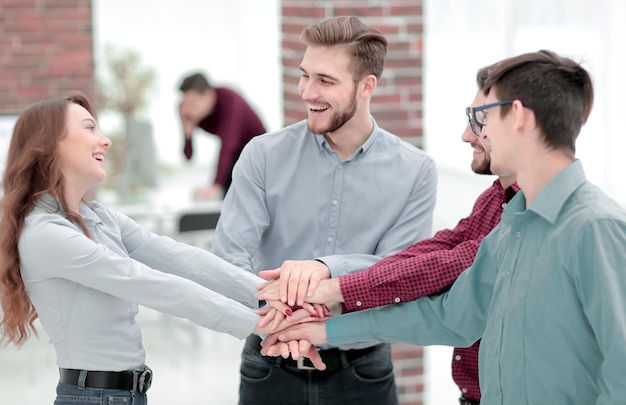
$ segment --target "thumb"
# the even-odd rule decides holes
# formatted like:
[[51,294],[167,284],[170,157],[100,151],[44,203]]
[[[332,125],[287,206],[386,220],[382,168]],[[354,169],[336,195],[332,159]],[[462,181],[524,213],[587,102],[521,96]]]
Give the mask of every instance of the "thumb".
[[280,276],[280,269],[276,269],[272,270],[264,270],[259,272],[259,276],[264,279],[267,280],[274,280],[279,278]]

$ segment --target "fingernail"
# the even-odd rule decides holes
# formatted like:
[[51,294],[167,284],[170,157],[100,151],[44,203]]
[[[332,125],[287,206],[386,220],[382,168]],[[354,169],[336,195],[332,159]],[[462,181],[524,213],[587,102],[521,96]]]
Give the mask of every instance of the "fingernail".
[[289,317],[293,315],[293,311],[289,308],[288,307],[285,311],[286,316],[290,316]]

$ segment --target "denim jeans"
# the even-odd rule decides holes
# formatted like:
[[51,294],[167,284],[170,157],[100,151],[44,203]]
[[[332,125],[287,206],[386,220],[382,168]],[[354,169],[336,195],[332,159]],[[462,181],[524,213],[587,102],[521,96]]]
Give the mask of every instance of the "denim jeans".
[[239,405],[268,405],[272,404],[289,405],[363,405],[367,404],[388,405],[398,405],[398,399],[394,376],[390,345],[386,344],[379,349],[366,354],[354,360],[345,367],[327,371],[301,370],[291,366],[287,366],[280,356],[275,358],[262,356],[257,348],[246,345],[243,350],[240,374]]
[[57,396],[54,405],[147,405],[147,396],[134,390],[132,391],[124,390],[86,387],[79,388],[78,386],[69,384],[57,384]]

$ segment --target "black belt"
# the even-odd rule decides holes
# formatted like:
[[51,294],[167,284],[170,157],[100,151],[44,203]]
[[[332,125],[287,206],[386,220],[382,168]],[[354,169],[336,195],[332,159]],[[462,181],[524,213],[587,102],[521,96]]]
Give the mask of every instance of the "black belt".
[[481,402],[462,397],[459,399],[460,405],[479,405],[480,403]]
[[[143,371],[124,371],[120,372],[98,371],[87,371],[87,373],[84,385],[88,387],[97,388],[116,389],[132,391],[136,380],[137,387],[137,392],[144,393],[150,388],[152,379],[152,370],[148,367]],[[64,384],[79,385],[79,381],[81,370],[73,369],[67,369],[59,368],[60,376],[59,382]],[[135,374],[137,374],[137,378],[135,380]]]
[[[342,350],[337,348],[333,348],[319,351],[320,356],[326,367],[325,371],[330,371],[343,368],[348,367],[350,363],[385,346],[384,344],[381,344],[361,349]],[[278,356],[275,361],[280,362],[280,366],[294,368],[301,370],[317,370],[309,359],[301,356],[297,361],[290,357],[286,359]],[[247,338],[246,345],[254,350],[260,351],[261,338],[257,335],[252,334]]]

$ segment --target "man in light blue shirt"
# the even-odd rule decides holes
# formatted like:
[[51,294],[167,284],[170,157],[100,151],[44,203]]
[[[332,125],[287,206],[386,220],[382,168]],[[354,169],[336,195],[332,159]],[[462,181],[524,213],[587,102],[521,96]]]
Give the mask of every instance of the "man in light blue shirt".
[[[469,346],[482,336],[479,361],[482,404],[623,404],[626,397],[624,370],[626,359],[626,212],[599,189],[586,180],[581,163],[574,158],[575,141],[591,110],[593,91],[590,76],[579,64],[548,51],[540,51],[511,58],[492,65],[486,84],[486,104],[469,111],[491,153],[493,173],[515,173],[522,191],[506,206],[499,225],[483,240],[473,265],[459,277],[448,293],[407,303],[338,317],[323,323],[298,324],[292,331],[279,333],[278,338],[284,342],[306,339],[314,343],[341,343],[367,340],[396,341],[422,345],[437,344]],[[269,348],[278,336],[271,336],[263,350],[271,355],[286,354],[285,346]],[[309,354],[321,368],[316,354],[301,340],[299,353]]]
[[[432,216],[436,195],[436,168],[433,160],[423,152],[378,126],[370,113],[369,104],[382,70],[387,44],[383,35],[352,17],[331,18],[306,28],[302,36],[307,48],[301,64],[300,93],[307,109],[307,119],[275,132],[253,138],[244,149],[233,171],[233,182],[224,200],[213,244],[213,252],[239,267],[258,273],[263,270],[281,268],[281,277],[298,273],[303,277],[334,277],[361,270],[417,241],[432,236]],[[322,353],[329,364],[329,370],[321,372],[305,364],[260,356],[259,336],[250,336],[244,349],[240,390],[240,404],[306,404],[309,397],[315,404],[398,404],[389,345],[371,342],[323,348]]]

